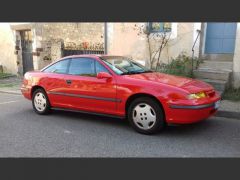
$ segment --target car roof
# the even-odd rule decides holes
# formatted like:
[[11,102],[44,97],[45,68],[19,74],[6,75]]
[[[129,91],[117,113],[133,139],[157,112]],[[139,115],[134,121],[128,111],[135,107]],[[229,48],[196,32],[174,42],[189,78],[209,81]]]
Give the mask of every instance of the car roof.
[[107,58],[105,59],[120,57],[125,57],[123,56],[116,55],[112,55],[98,54],[84,54],[80,55],[76,55],[66,56],[61,59],[74,58],[82,57],[97,58],[95,57],[104,58],[102,59]]

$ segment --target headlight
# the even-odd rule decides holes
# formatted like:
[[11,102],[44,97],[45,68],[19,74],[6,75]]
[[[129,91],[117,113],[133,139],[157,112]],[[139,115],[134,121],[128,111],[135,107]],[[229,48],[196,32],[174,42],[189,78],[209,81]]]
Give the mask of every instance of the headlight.
[[206,97],[206,94],[203,92],[198,92],[200,93],[196,93],[188,95],[188,99],[197,99]]

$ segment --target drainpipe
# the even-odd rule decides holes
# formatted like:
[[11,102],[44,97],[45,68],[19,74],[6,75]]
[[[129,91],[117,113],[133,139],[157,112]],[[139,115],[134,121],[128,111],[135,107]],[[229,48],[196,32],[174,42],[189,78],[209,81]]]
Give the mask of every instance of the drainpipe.
[[107,42],[108,38],[107,37],[108,33],[107,35],[108,28],[107,30],[107,24],[105,21],[104,26],[104,54],[107,54],[108,53],[107,44],[108,46]]
[[194,65],[194,48],[198,39],[199,35],[200,37],[201,30],[197,29],[197,33],[198,33],[196,38],[192,47],[192,65],[191,74],[193,77]]

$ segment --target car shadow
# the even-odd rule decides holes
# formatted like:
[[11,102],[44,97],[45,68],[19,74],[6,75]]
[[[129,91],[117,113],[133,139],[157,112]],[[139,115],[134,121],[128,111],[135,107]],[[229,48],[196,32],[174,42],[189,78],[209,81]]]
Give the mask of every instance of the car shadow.
[[[104,126],[108,126],[117,127],[124,129],[128,131],[133,131],[127,119],[122,119],[96,115],[88,114],[76,112],[65,111],[53,110],[51,114],[57,117],[71,118],[71,120],[78,120],[90,122],[95,124],[97,123],[101,125],[104,124]],[[192,124],[186,124],[182,125],[170,124],[161,132],[157,134],[159,135],[167,135],[165,136],[172,135],[178,135],[195,134],[210,130],[216,126],[217,124],[210,119],[208,119]]]
[[79,120],[84,121],[97,123],[101,124],[104,123],[108,125],[113,126],[128,127],[128,121],[125,119],[115,118],[106,116],[102,116],[98,115],[84,113],[78,112],[65,111],[59,110],[53,110],[51,113],[51,115],[62,117],[70,118],[71,116],[71,120]]
[[163,132],[163,134],[167,135],[168,134],[175,135],[182,134],[186,135],[187,134],[195,134],[208,131],[215,127],[216,127],[216,123],[214,123],[211,119],[207,119],[196,123],[190,124],[180,124],[182,125],[174,124],[169,124]]

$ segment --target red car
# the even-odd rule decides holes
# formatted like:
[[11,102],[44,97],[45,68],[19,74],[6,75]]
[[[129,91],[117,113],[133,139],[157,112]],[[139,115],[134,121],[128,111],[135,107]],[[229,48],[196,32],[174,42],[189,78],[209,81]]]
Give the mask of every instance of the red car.
[[205,119],[212,115],[217,111],[220,101],[220,96],[211,85],[197,80],[154,72],[136,62],[120,56],[88,55],[76,55],[62,58],[58,61],[51,64],[40,71],[28,72],[25,74],[21,90],[23,94],[27,99],[32,100],[32,105],[37,114],[46,114],[52,109],[71,110],[96,114],[106,115],[125,118],[126,117],[135,130],[141,133],[148,134],[154,133],[162,129],[166,124],[171,123],[184,124],[197,122]]

